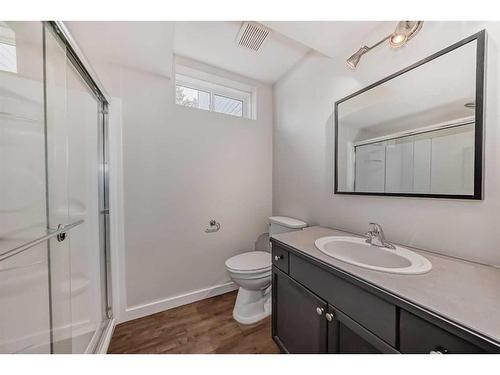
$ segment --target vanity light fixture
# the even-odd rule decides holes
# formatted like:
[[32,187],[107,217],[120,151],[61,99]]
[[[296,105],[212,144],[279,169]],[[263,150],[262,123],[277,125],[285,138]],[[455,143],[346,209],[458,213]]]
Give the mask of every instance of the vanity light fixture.
[[419,32],[423,25],[423,21],[399,21],[394,32],[370,47],[366,46],[361,47],[361,48],[346,60],[348,68],[355,69],[360,60],[363,55],[381,44],[387,40],[389,40],[389,43],[392,48],[398,48],[403,46]]

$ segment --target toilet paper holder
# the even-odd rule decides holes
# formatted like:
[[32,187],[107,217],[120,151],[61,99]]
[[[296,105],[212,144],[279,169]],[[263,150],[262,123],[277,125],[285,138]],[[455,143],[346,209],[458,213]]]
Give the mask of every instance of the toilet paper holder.
[[219,231],[221,227],[220,223],[213,219],[209,221],[209,225],[210,227],[205,229],[205,233],[212,233],[217,232]]

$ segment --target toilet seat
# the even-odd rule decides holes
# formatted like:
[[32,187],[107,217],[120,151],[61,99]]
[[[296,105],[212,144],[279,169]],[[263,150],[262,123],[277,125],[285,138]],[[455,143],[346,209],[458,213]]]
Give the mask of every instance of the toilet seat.
[[225,264],[228,272],[233,282],[239,286],[238,292],[233,311],[233,318],[238,322],[242,324],[253,324],[263,319],[271,314],[271,295],[270,286],[272,282],[272,258],[270,252],[258,251],[251,251],[234,256],[226,260]]
[[256,272],[247,272],[233,271],[228,269],[227,271],[228,271],[232,278],[236,278],[240,280],[254,280],[266,278],[271,277],[272,271],[271,269],[266,269]]
[[268,273],[265,271],[270,271],[272,266],[271,254],[267,252],[261,251],[252,251],[236,255],[226,260],[225,264],[228,271],[240,274],[247,274]]

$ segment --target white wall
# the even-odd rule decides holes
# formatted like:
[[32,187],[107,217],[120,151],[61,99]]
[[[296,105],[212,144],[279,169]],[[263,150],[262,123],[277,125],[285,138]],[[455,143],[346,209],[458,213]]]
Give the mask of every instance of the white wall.
[[[267,231],[267,218],[271,215],[272,177],[272,87],[197,63],[197,67],[257,87],[257,120],[248,120],[174,105],[174,82],[165,75],[100,60],[102,45],[94,47],[86,40],[85,23],[69,23],[69,27],[112,97],[117,98],[111,106],[111,112],[120,110],[123,154],[124,252],[118,254],[120,281],[120,290],[113,292],[119,295],[119,320],[124,321],[235,288],[226,272],[224,263],[227,258],[237,253],[252,250],[259,235]],[[212,217],[223,225],[219,233],[207,234],[204,231]],[[120,215],[118,206],[114,213]]]
[[[389,240],[458,257],[500,266],[500,251],[498,245],[500,198],[500,181],[499,168],[500,154],[499,109],[500,23],[426,22],[420,34],[401,50],[394,51],[382,46],[364,56],[356,71],[345,68],[345,55],[333,60],[318,54],[311,54],[274,86],[273,214],[293,216],[314,224],[339,228],[358,233],[364,233],[370,221],[381,223]],[[487,62],[485,169],[485,200],[477,202],[450,200],[347,196],[333,195],[333,102],[484,28],[488,31]],[[352,51],[358,50],[359,45],[352,45]]]
[[[247,120],[175,105],[173,81],[124,69],[122,78],[124,181],[127,309],[170,298],[183,294],[228,283],[230,280],[223,264],[227,258],[237,253],[252,250],[259,234],[266,232],[267,218],[271,212],[272,150],[272,95],[270,87],[262,85],[258,87],[257,120]],[[212,217],[220,222],[223,228],[217,233],[207,235],[204,231]],[[159,306],[170,306],[165,300]]]

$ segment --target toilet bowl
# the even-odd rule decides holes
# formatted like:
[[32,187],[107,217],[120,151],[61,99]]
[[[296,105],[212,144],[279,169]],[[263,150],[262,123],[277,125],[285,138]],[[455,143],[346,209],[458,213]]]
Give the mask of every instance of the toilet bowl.
[[[268,247],[268,251],[253,251],[244,253],[231,257],[225,262],[226,268],[233,282],[239,286],[239,290],[233,311],[233,316],[236,321],[243,324],[253,324],[263,319],[271,314],[271,302],[272,259]],[[307,226],[307,223],[297,219],[283,216],[274,216],[269,218],[269,237],[277,234],[301,230]]]
[[251,324],[259,321],[271,314],[271,269],[272,267],[271,254],[264,251],[251,251],[234,256],[226,260],[225,264],[228,272],[231,278],[239,287],[237,298],[233,311],[233,316],[236,321],[243,324]]

